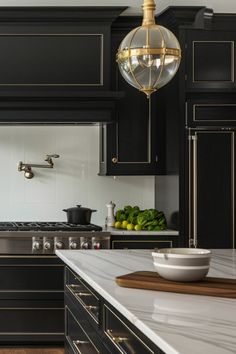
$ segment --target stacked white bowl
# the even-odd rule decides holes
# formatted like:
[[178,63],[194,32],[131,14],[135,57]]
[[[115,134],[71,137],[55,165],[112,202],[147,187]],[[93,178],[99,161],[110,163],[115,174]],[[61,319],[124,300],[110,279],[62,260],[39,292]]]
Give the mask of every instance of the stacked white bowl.
[[204,278],[207,274],[210,266],[211,252],[210,250],[194,248],[166,248],[164,249],[159,249],[152,253],[154,261],[154,266],[159,275],[164,278],[169,280],[176,281],[185,282],[198,281]]

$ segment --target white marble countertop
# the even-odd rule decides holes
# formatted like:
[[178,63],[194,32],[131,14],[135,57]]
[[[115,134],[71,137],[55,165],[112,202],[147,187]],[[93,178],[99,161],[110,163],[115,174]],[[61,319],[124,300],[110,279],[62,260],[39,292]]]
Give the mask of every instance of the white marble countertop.
[[177,236],[179,235],[179,231],[171,229],[167,229],[162,231],[143,231],[145,230],[139,231],[133,230],[131,231],[123,229],[117,229],[113,227],[109,227],[105,228],[104,226],[103,231],[107,231],[111,233],[111,235],[135,235],[140,236],[138,235],[160,236],[170,235],[173,236]]
[[[61,259],[86,281],[103,297],[161,349],[167,354],[236,354],[236,300],[203,296],[178,294],[145,290],[122,288],[115,283],[115,277],[135,271],[154,270],[150,250],[75,250],[64,250],[55,252]],[[213,250],[213,256],[209,276],[236,278],[236,250]]]

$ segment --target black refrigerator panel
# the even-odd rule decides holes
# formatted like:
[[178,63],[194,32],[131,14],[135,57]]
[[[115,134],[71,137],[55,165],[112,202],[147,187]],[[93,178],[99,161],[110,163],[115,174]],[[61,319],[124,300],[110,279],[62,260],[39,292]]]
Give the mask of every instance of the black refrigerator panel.
[[188,154],[189,158],[188,179],[189,184],[188,193],[189,212],[188,219],[189,246],[205,248],[234,248],[235,215],[235,131],[217,130],[191,130],[190,128],[188,138]]

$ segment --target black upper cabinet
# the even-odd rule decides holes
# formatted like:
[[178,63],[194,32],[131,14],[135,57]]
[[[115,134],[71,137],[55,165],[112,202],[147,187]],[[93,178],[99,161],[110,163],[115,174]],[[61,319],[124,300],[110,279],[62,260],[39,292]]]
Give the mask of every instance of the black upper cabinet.
[[[118,109],[117,114],[117,122],[113,124],[104,125],[100,127],[100,175],[150,175],[161,174],[164,170],[164,163],[163,159],[164,151],[164,137],[161,137],[160,130],[156,119],[153,112],[156,108],[142,93],[133,91],[131,94],[127,94],[126,98],[121,100],[121,105]],[[128,90],[136,90],[131,88]]]
[[186,34],[186,66],[187,70],[186,83],[186,88],[188,91],[221,90],[236,90],[235,73],[235,47],[236,33],[232,31],[218,31],[214,30],[210,31],[204,30],[189,30]]
[[116,53],[121,42],[127,33],[136,26],[131,21],[129,29],[118,31],[112,33],[112,54],[111,58],[112,74],[112,89],[118,91],[123,91],[126,96],[118,101],[117,106],[117,110],[115,114],[116,123],[101,127],[100,166],[100,175],[153,175],[163,173],[164,167],[164,150],[163,129],[161,120],[161,116],[158,112],[158,93],[153,94],[150,100],[147,99],[146,95],[134,88],[126,82],[120,73],[116,60]]

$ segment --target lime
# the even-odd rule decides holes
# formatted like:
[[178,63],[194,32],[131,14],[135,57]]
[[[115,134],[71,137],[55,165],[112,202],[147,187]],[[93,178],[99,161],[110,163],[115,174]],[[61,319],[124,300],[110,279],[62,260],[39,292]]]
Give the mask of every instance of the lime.
[[128,222],[129,221],[125,220],[122,222],[122,228],[125,229],[127,228]]
[[134,227],[136,231],[141,231],[142,227],[141,229],[141,225],[137,224],[138,225],[134,225],[136,226]]
[[115,222],[115,226],[114,224],[115,228],[120,229],[122,227],[122,223],[119,221]]
[[127,226],[127,230],[133,230],[134,229],[134,225],[131,223],[130,222]]

